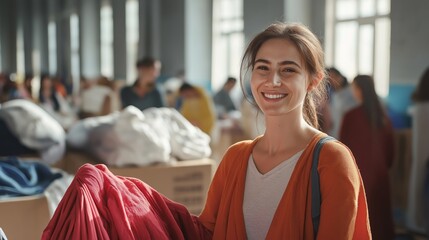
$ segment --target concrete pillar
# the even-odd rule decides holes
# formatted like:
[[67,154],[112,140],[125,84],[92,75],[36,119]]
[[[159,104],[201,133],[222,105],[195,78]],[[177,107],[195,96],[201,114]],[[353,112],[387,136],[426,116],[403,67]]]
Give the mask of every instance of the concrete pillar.
[[161,52],[162,69],[161,73],[165,76],[174,76],[181,70],[185,70],[185,0],[163,0],[161,3],[161,38],[160,40],[161,44],[160,48]]
[[80,3],[79,25],[80,29],[80,53],[81,57],[80,59],[81,75],[86,77],[91,78],[99,76],[101,71],[100,62],[100,6],[101,8],[100,0],[81,0]]
[[70,17],[71,13],[77,12],[77,8],[75,5],[75,1],[71,0],[65,1],[49,0],[55,2],[58,4],[56,9],[52,9],[59,12],[52,14],[56,14],[57,30],[57,72],[65,81],[67,85],[71,86],[72,84],[71,72],[70,41]]
[[114,75],[114,79],[121,80],[126,80],[127,69],[127,65],[126,32],[126,0],[111,0],[112,7],[113,21],[113,54],[114,72],[113,70]]
[[158,59],[160,58],[160,53],[161,39],[160,41],[161,26],[160,21],[161,23],[160,14],[160,1],[158,0],[151,0],[150,3],[149,9],[150,13],[150,22],[149,20],[150,31],[148,35],[150,39],[149,49],[150,55]]
[[17,31],[16,33],[17,26],[16,21],[17,5],[15,0],[1,0],[0,3],[0,52],[1,50],[0,59],[0,71],[5,72],[11,73],[16,71],[16,39]]
[[145,56],[151,56],[160,59],[160,31],[161,33],[160,24],[160,0],[139,0],[139,53],[138,58]]
[[[33,17],[32,20],[32,49],[31,53],[32,69],[34,74],[37,75],[41,73],[49,73],[48,49],[47,10],[46,1],[42,0],[32,0]],[[26,59],[28,55],[26,52]],[[24,40],[27,40],[26,36]],[[26,65],[26,70],[28,69]]]
[[[33,19],[33,15],[34,15],[32,6],[34,2],[26,0],[18,0],[16,4],[17,4],[16,27],[17,41],[19,41],[17,48],[23,48],[23,55],[18,55],[16,60],[20,62],[18,68],[23,67],[23,69],[17,69],[17,71],[23,71],[18,74],[34,73],[33,68],[32,60],[33,44],[33,26],[34,22]],[[24,66],[21,66],[22,63]]]
[[189,82],[205,87],[207,90],[211,90],[211,60],[212,38],[212,0],[198,0],[200,1],[185,0],[185,68],[186,76]]
[[141,58],[141,57],[149,55],[148,51],[149,41],[148,34],[149,30],[149,19],[148,15],[151,13],[148,11],[149,7],[149,0],[139,0],[139,37],[138,50],[138,54],[137,59]]

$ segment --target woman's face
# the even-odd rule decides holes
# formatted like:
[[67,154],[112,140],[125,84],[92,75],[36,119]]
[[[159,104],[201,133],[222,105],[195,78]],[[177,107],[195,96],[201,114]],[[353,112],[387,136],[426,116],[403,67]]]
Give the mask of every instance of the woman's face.
[[153,67],[142,67],[138,69],[138,77],[143,84],[151,88],[155,86],[155,82],[157,78],[158,76],[159,78],[161,67],[161,63],[158,61],[156,61]]
[[292,112],[301,114],[304,101],[309,85],[308,74],[305,68],[303,60],[296,46],[290,40],[280,39],[271,39],[262,44],[256,55],[251,80],[251,90],[257,104],[267,117],[269,115],[276,116],[283,115]]

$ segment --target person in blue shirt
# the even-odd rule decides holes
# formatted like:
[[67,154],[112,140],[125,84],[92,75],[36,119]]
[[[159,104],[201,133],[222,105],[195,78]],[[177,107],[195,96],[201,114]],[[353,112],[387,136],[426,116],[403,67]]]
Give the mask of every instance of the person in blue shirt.
[[162,94],[156,86],[156,80],[159,75],[161,67],[161,63],[157,60],[151,57],[146,57],[137,61],[136,65],[138,72],[138,77],[132,86],[126,86],[121,89],[120,93],[120,97],[123,109],[131,105],[137,107],[138,109],[143,110],[152,107],[163,107],[165,106]]
[[214,102],[218,111],[219,118],[223,118],[228,112],[237,110],[237,109],[231,98],[230,93],[236,84],[237,80],[233,77],[228,77],[224,85],[213,97]]

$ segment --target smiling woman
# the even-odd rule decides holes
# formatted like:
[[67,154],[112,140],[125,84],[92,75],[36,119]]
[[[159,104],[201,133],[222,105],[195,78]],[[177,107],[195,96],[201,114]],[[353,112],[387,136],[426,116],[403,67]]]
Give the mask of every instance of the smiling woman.
[[249,79],[252,97],[265,118],[266,132],[252,141],[246,141],[235,144],[225,154],[214,178],[208,196],[206,206],[199,219],[213,234],[214,239],[321,239],[371,239],[366,201],[362,180],[352,154],[346,146],[336,140],[326,143],[320,153],[317,171],[320,175],[321,205],[320,225],[317,231],[312,221],[312,193],[310,172],[315,144],[326,135],[318,130],[316,104],[324,95],[324,65],[322,48],[317,38],[305,25],[278,23],[271,25],[252,40],[246,50],[242,62],[241,84],[243,91]]

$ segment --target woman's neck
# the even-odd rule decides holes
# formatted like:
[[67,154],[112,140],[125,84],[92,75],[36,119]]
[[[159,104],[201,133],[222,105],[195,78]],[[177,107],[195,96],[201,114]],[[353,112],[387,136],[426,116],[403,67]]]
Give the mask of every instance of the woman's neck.
[[266,117],[266,130],[263,136],[260,141],[260,147],[269,154],[275,154],[279,152],[290,151],[295,151],[299,150],[304,149],[309,142],[315,134],[319,133],[319,131],[311,126],[302,118],[295,118],[294,120],[288,119],[284,119],[288,117]]

